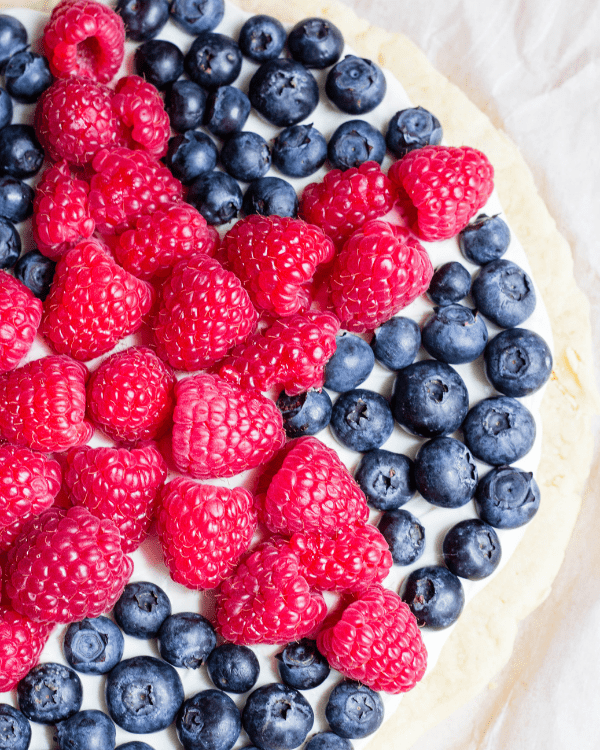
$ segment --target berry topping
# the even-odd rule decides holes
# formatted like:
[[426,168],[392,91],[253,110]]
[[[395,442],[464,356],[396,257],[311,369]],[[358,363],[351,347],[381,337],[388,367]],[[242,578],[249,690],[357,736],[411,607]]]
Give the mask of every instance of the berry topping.
[[517,528],[529,522],[537,512],[540,502],[540,490],[532,474],[511,466],[500,466],[493,469],[484,476],[478,484],[475,496],[476,507],[479,515],[485,522],[496,528],[505,529]]
[[382,449],[376,449],[368,452],[363,456],[357,468],[354,476],[356,481],[365,494],[369,505],[383,511],[399,508],[413,498],[416,491],[413,461],[407,456]]
[[44,301],[49,293],[55,270],[56,263],[41,253],[37,250],[31,250],[20,257],[14,267],[14,276],[32,292],[37,297]]
[[280,178],[272,176],[265,176],[252,181],[248,187],[243,197],[242,210],[246,215],[257,214],[264,216],[276,215],[282,217],[297,218],[299,205],[296,191],[290,183]]
[[27,750],[30,746],[32,732],[29,722],[22,712],[3,702],[0,706],[0,734],[6,747],[10,747],[10,750]]
[[167,616],[161,625],[157,636],[159,651],[162,659],[177,667],[189,669],[197,669],[204,664],[208,656],[216,646],[216,635],[214,629],[208,620],[199,614],[188,612],[183,612]]
[[550,349],[542,337],[529,329],[511,328],[500,333],[491,340],[486,348],[484,356],[486,373],[488,378],[496,390],[505,395],[512,397],[522,397],[538,391],[548,380],[551,374],[553,361]]
[[18,52],[26,49],[28,45],[28,35],[25,26],[17,19],[7,14],[0,14],[0,70],[11,56]]
[[380,131],[365,121],[355,119],[346,121],[335,130],[329,141],[327,152],[328,159],[332,166],[343,171],[350,168],[357,167],[369,160],[381,164],[386,152],[385,140]]
[[169,18],[169,0],[117,0],[115,10],[123,18],[127,38],[133,41],[142,42],[155,37],[163,28]]
[[330,428],[335,438],[344,446],[356,451],[365,452],[380,447],[390,436],[394,427],[394,419],[388,401],[379,393],[365,389],[355,389],[341,394],[333,406]]
[[378,525],[379,530],[388,544],[394,564],[403,566],[411,564],[420,558],[425,550],[426,540],[425,529],[416,516],[406,510],[402,509],[388,510],[383,513]]
[[164,591],[156,585],[150,582],[142,581],[127,584],[124,589],[114,608],[114,616],[119,626],[126,634],[136,638],[144,639],[156,637],[162,623],[171,613],[171,603]]
[[113,721],[104,713],[95,709],[86,709],[78,712],[69,718],[57,724],[55,731],[56,735],[57,747],[61,750],[68,748],[72,750],[87,750],[91,748],[98,750],[110,750],[114,748],[116,733]]
[[311,124],[306,125],[300,124],[291,126],[282,130],[274,140],[272,155],[273,165],[286,176],[293,177],[306,177],[317,171],[324,163],[327,157],[327,142],[321,133]]
[[489,262],[497,260],[505,254],[510,243],[510,231],[504,219],[497,215],[490,217],[482,212],[460,232],[458,239],[460,248],[466,259],[481,266]]
[[167,153],[165,157],[165,162],[175,177],[185,184],[193,182],[197,177],[212,171],[216,167],[218,158],[218,150],[213,140],[206,133],[196,130],[188,130],[169,140]]
[[21,679],[36,665],[43,648],[53,627],[53,623],[36,622],[12,609],[10,605],[0,604],[0,692],[13,690]]
[[193,35],[197,35],[204,31],[211,30],[217,26],[221,21],[224,15],[225,5],[224,0],[173,0],[170,7],[171,19],[184,30]]
[[419,492],[430,503],[447,508],[459,508],[471,500],[475,492],[478,479],[478,471],[470,452],[462,442],[450,437],[439,437],[423,444],[415,459],[415,481]]
[[139,76],[131,75],[120,79],[117,83],[112,100],[112,106],[119,119],[120,129],[118,140],[120,145],[133,149],[143,149],[156,158],[160,158],[166,154],[170,130],[169,118],[164,109],[163,101],[156,87]]
[[246,646],[224,643],[212,650],[207,658],[206,663],[209,676],[216,687],[229,693],[241,694],[247,692],[253,688],[259,677],[260,667],[258,659],[253,650]]
[[242,61],[242,54],[236,42],[229,37],[219,33],[204,31],[197,36],[186,54],[184,62],[186,72],[190,79],[205,89],[217,89],[218,87],[232,84],[240,74]]
[[410,151],[430,145],[440,145],[442,138],[442,128],[437,118],[425,109],[419,106],[415,108],[410,108],[399,111],[390,120],[385,137],[386,144],[389,149],[396,157],[401,158]]
[[220,156],[222,165],[231,176],[240,181],[249,182],[264,176],[271,166],[271,156],[266,140],[259,134],[252,132],[245,131],[232,134],[223,145]]
[[6,175],[21,179],[25,179],[37,174],[42,165],[44,158],[44,152],[35,130],[31,125],[11,124],[0,130],[0,175]]
[[443,541],[443,550],[444,561],[451,572],[460,577],[470,580],[480,580],[492,574],[499,564],[501,559],[501,545],[497,534],[491,526],[478,519],[466,519],[453,526],[446,534]]
[[293,396],[289,396],[284,392],[280,393],[276,403],[277,407],[281,412],[283,417],[283,424],[287,437],[293,438],[316,434],[328,425],[331,417],[332,407],[331,399],[326,391],[313,389]]
[[[357,739],[365,737],[375,732],[383,722],[384,716],[384,706],[380,696],[365,684],[347,679],[337,684],[330,694],[325,710],[326,719],[335,734],[347,739]],[[332,632],[329,628],[327,632]]]
[[521,268],[510,260],[500,259],[485,264],[473,282],[471,289],[471,294],[477,309],[498,326],[508,328],[519,325],[529,318],[536,306],[536,295],[532,281],[528,274]]
[[344,41],[342,34],[336,26],[324,18],[307,18],[297,23],[288,34],[287,42],[288,50],[293,58],[308,68],[314,68],[321,69],[329,67],[338,61],[343,51]]
[[474,361],[484,352],[488,339],[488,333],[486,325],[481,315],[477,311],[459,304],[452,304],[436,308],[425,321],[421,330],[423,348],[433,357],[448,364],[461,364]]
[[58,663],[45,663],[35,666],[19,683],[17,689],[18,700],[20,709],[29,720],[45,724],[56,724],[68,718],[78,712],[81,707],[83,698],[83,689],[81,681],[75,671]]
[[243,727],[253,743],[264,750],[290,750],[303,744],[314,723],[314,713],[309,703],[299,691],[289,686],[273,683],[258,688],[248,697],[242,713]]
[[242,129],[250,113],[251,105],[247,95],[238,88],[231,86],[221,86],[210,94],[206,105],[205,126],[212,134],[223,138]]
[[421,335],[419,326],[415,321],[407,317],[395,316],[381,325],[374,333],[371,343],[375,357],[382,365],[393,371],[397,371],[413,363],[421,343]]
[[286,39],[286,32],[280,21],[270,16],[264,15],[254,15],[243,24],[239,35],[238,44],[243,54],[255,62],[261,63],[278,57],[283,49]]
[[330,668],[327,661],[317,648],[316,641],[305,638],[297,642],[288,644],[281,652],[276,655],[280,677],[285,684],[298,690],[307,690],[318,686],[327,678],[330,672]]
[[241,733],[241,719],[240,712],[233,700],[221,690],[209,689],[200,692],[185,701],[182,706],[176,720],[177,735],[182,745],[185,750],[196,750],[201,747],[205,750],[231,750],[236,743]]
[[222,225],[237,217],[242,204],[242,192],[236,180],[229,175],[219,171],[212,171],[200,175],[192,181],[187,194],[186,200],[191,204],[196,207],[210,225]]
[[444,264],[436,269],[431,280],[427,293],[431,300],[435,303],[442,306],[448,305],[460,302],[469,292],[471,284],[471,276],[469,272],[462,264],[457,261],[453,261]]
[[4,373],[15,369],[29,351],[36,335],[42,317],[42,304],[27,287],[4,270],[0,270],[0,373]]
[[[8,175],[0,176],[0,217],[13,223],[19,223],[30,217],[33,211],[34,190],[25,182],[17,178]],[[9,244],[14,244],[18,241],[15,240]]]
[[462,611],[465,601],[464,592],[460,579],[444,566],[427,566],[411,572],[407,578],[402,595],[403,601],[407,603],[416,618],[419,627],[426,627],[436,630],[444,629],[455,623]]
[[338,393],[342,393],[352,390],[365,381],[372,371],[374,366],[374,354],[368,343],[363,339],[353,334],[344,333],[336,338],[336,351],[328,362],[325,368],[326,381],[325,387]]
[[253,75],[249,85],[249,95],[250,101],[259,114],[272,124],[281,127],[295,125],[309,116],[317,106],[319,99],[319,90],[315,78],[302,64],[287,58],[276,58],[263,63]]
[[370,60],[350,55],[346,55],[343,60],[339,61],[328,73],[325,86],[326,93],[330,100],[344,113],[356,115],[365,114],[372,111],[383,101],[387,87],[385,76],[380,67]]
[[69,663],[76,671],[87,674],[106,674],[121,660],[124,648],[124,638],[120,629],[107,617],[102,616],[95,618],[85,618],[79,622],[71,623],[65,633],[63,647],[65,657]]
[[34,103],[39,97],[52,83],[53,77],[50,71],[47,59],[41,55],[28,51],[21,51],[12,56],[4,68],[6,90],[11,97],[19,102],[29,104]]
[[184,56],[180,49],[174,44],[166,40],[149,40],[137,48],[134,57],[135,70],[138,75],[145,79],[159,90],[165,89],[169,84],[174,82],[183,74]]
[[175,131],[182,133],[200,126],[203,122],[207,99],[206,91],[192,81],[183,79],[174,82],[167,90],[165,102],[165,109],[169,115],[171,126]]

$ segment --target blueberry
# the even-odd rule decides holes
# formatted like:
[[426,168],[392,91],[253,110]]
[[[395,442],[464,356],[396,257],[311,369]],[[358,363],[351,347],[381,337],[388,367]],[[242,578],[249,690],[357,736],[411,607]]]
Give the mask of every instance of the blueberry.
[[198,209],[210,225],[221,225],[237,217],[242,204],[242,194],[238,183],[230,176],[221,172],[213,171],[199,176],[191,184],[188,192],[187,201]]
[[446,508],[458,508],[464,506],[473,496],[478,482],[478,471],[469,450],[461,441],[448,437],[438,437],[423,444],[415,459],[415,482],[420,493],[429,503]]
[[169,0],[117,0],[115,11],[122,17],[125,27],[127,39],[137,42],[143,42],[153,38],[162,30],[169,18]]
[[511,464],[527,454],[535,441],[536,429],[535,420],[527,408],[514,398],[500,396],[485,399],[477,403],[468,413],[462,426],[465,442],[475,457],[486,463],[493,465]]
[[458,239],[460,248],[466,259],[480,266],[500,258],[505,254],[510,243],[510,231],[505,221],[498,215],[490,217],[483,213],[478,216],[459,233]]
[[291,177],[307,177],[317,171],[324,163],[327,157],[327,142],[321,133],[311,124],[301,124],[291,126],[282,130],[273,142],[272,157],[273,165],[285,175]]
[[187,32],[193,35],[199,34],[206,31],[210,31],[218,26],[224,16],[225,4],[224,0],[173,0],[170,10],[172,20]]
[[488,343],[484,356],[486,374],[493,386],[502,394],[513,397],[521,397],[534,393],[544,385],[551,375],[553,362],[551,351],[543,338],[531,330],[519,328],[511,328],[500,333]]
[[473,282],[471,289],[471,294],[477,309],[498,326],[505,328],[517,326],[527,319],[532,313],[536,304],[536,296],[532,282],[527,273],[516,264],[508,260],[500,259],[484,265],[480,272]]
[[113,750],[115,744],[116,730],[113,721],[105,714],[98,710],[90,709],[81,711],[56,726],[56,738],[58,745],[58,750]]
[[486,474],[479,482],[475,496],[476,509],[481,519],[495,528],[510,529],[519,527],[529,522],[537,512],[540,504],[540,490],[532,474],[510,466],[499,466]]
[[0,703],[0,746],[1,750],[28,750],[30,743],[32,733],[30,724],[22,713],[8,704]]
[[343,171],[353,167],[357,167],[368,161],[374,161],[381,164],[385,155],[386,148],[384,139],[381,132],[364,120],[354,119],[342,123],[335,131],[329,140],[328,149],[328,159],[332,166]]
[[96,618],[86,618],[79,622],[71,623],[64,636],[63,647],[65,657],[69,664],[79,672],[93,674],[104,674],[111,670],[122,658],[124,647],[124,637],[119,628],[107,617],[101,616]]
[[243,54],[255,62],[261,63],[279,56],[285,44],[286,34],[284,27],[278,19],[267,15],[255,15],[248,19],[243,25],[239,35],[238,44]]
[[167,88],[165,100],[165,109],[169,117],[171,126],[176,132],[181,133],[200,127],[204,119],[207,102],[207,94],[198,84],[188,80],[177,80]]
[[189,184],[201,175],[211,171],[215,168],[218,158],[218,148],[210,137],[200,130],[189,130],[174,137],[169,140],[167,153],[164,161],[175,177],[185,184]]
[[232,86],[222,86],[210,95],[207,102],[205,116],[205,123],[208,130],[214,135],[221,137],[225,137],[242,129],[248,118],[251,108],[250,99],[239,89]]
[[369,344],[359,336],[349,333],[345,333],[336,337],[336,350],[325,366],[325,387],[340,393],[346,392],[354,389],[368,378],[374,367],[374,354]]
[[445,562],[449,570],[457,576],[471,580],[481,580],[492,574],[499,565],[501,558],[501,545],[497,534],[493,528],[479,519],[466,519],[453,526],[445,535],[442,549]]
[[364,389],[355,389],[342,394],[334,403],[330,423],[330,427],[335,437],[342,445],[360,452],[365,452],[381,446],[390,436],[394,427],[394,421],[390,407],[386,399],[378,393]]
[[332,404],[331,399],[325,390],[311,390],[290,397],[282,390],[276,402],[277,407],[282,413],[284,429],[288,438],[300,437],[306,435],[315,435],[327,426],[331,420]]
[[308,18],[297,23],[289,33],[287,41],[288,50],[293,58],[308,68],[322,69],[330,66],[337,62],[341,56],[344,46],[344,40],[341,32],[335,25],[323,18]]
[[354,475],[355,479],[365,494],[369,504],[379,510],[392,510],[400,507],[412,499],[416,491],[416,485],[414,479],[414,465],[412,460],[405,455],[388,451],[383,449],[375,449],[366,453],[361,460]]
[[282,127],[294,125],[309,116],[317,106],[319,99],[319,91],[317,83],[312,74],[298,62],[284,57],[264,62],[253,75],[249,85],[249,98],[255,109],[270,123]]
[[20,680],[17,686],[17,697],[20,710],[26,717],[32,721],[44,724],[55,724],[64,720],[78,712],[82,705],[83,693],[81,680],[75,671],[61,664],[49,662],[39,664]]
[[299,691],[291,687],[277,683],[271,683],[254,690],[248,697],[242,713],[242,723],[252,743],[263,750],[292,750],[303,743],[314,722],[314,713],[309,703]]
[[14,276],[24,284],[37,297],[43,301],[47,296],[50,290],[54,274],[56,263],[42,254],[37,250],[31,250],[20,257],[14,267]]
[[221,150],[220,156],[222,165],[231,176],[240,181],[249,182],[264,176],[270,167],[271,157],[268,145],[264,138],[255,132],[243,131],[233,134],[226,140]]
[[407,603],[417,620],[418,625],[428,627],[434,630],[445,629],[454,623],[460,615],[464,606],[464,592],[460,579],[444,566],[427,566],[411,572],[407,578],[402,595],[403,601]]
[[21,240],[20,235],[12,223],[7,219],[0,217],[0,269],[6,269],[12,267],[19,258],[21,250]]
[[468,411],[469,399],[466,385],[456,370],[444,363],[433,360],[422,360],[409,365],[398,372],[394,387],[391,404],[394,417],[402,427],[410,433],[423,437],[432,438],[452,433],[461,425]]
[[333,732],[329,731],[315,733],[306,744],[304,750],[352,750],[352,745],[348,739],[341,737]]
[[423,346],[429,354],[439,360],[448,364],[459,364],[471,362],[478,358],[484,351],[488,340],[488,333],[486,325],[482,317],[474,310],[458,304],[453,304],[440,307],[436,307],[424,323],[421,333]]
[[173,722],[184,700],[184,693],[181,681],[176,671],[170,664],[150,656],[137,656],[122,661],[107,674],[105,686],[105,694],[108,712],[115,723],[127,731],[138,734],[150,733],[164,729]]
[[401,158],[410,151],[430,145],[439,145],[442,140],[443,132],[439,120],[427,110],[419,106],[415,108],[407,108],[396,113],[389,122],[385,137],[387,147],[396,157]]
[[185,750],[230,750],[235,744],[241,732],[241,721],[240,712],[233,700],[221,690],[209,689],[200,692],[185,701],[177,717],[176,726],[178,737]]
[[33,213],[33,202],[35,193],[32,187],[16,177],[8,176],[0,176],[0,217],[7,219],[14,223],[19,223],[30,217]]
[[122,594],[114,608],[114,615],[118,624],[125,633],[134,637],[144,639],[156,637],[162,623],[171,612],[171,603],[165,592],[158,586],[150,582],[133,582],[126,585]]
[[384,511],[378,524],[378,528],[388,544],[394,563],[402,566],[411,564],[421,557],[425,549],[426,540],[425,529],[416,516],[404,509],[397,509]]
[[138,46],[134,55],[134,64],[135,72],[161,91],[175,81],[183,74],[184,62],[184,56],[180,49],[170,41],[151,39]]
[[471,276],[469,272],[462,264],[457,261],[453,261],[444,264],[436,270],[431,280],[427,293],[433,302],[442,306],[460,302],[469,292],[471,284]]
[[231,38],[220,33],[205,31],[198,35],[185,56],[184,64],[186,72],[191,79],[199,85],[208,89],[215,89],[221,86],[229,85],[238,78],[241,69],[242,55],[236,42]]
[[11,56],[27,48],[28,44],[28,37],[26,28],[19,20],[9,15],[2,14],[0,17],[0,73],[5,64]]
[[384,706],[379,694],[366,686],[352,680],[346,679],[336,685],[330,694],[325,711],[326,719],[334,733],[346,739],[358,739],[363,738],[375,732],[382,724],[384,717]]
[[12,121],[13,111],[13,104],[10,96],[4,88],[0,88],[0,129],[2,129]]
[[132,742],[127,742],[116,747],[115,750],[154,750],[151,746],[144,742],[136,741],[130,741]]
[[216,645],[216,636],[214,628],[208,620],[200,614],[188,612],[183,612],[166,617],[162,623],[157,635],[159,652],[162,658],[174,666],[189,669],[197,669],[204,664],[208,656]]
[[330,673],[330,668],[326,659],[320,652],[317,647],[316,641],[304,638],[299,641],[289,644],[280,652],[276,656],[281,680],[287,685],[298,690],[306,690],[314,688],[323,683]]
[[410,318],[399,316],[390,319],[375,330],[371,345],[376,359],[383,365],[393,371],[400,370],[413,362],[421,345],[421,333],[418,324]]
[[38,140],[33,127],[29,125],[9,124],[0,131],[0,174],[7,175],[22,179],[35,175],[41,167],[44,159],[44,152]]
[[293,218],[297,217],[299,206],[296,191],[290,183],[278,177],[266,176],[252,181],[244,194],[242,206],[242,210],[246,215],[255,214],[266,216],[275,215]]
[[43,92],[51,85],[53,78],[46,57],[27,50],[14,54],[7,62],[4,70],[6,90],[11,97],[19,102],[29,104],[36,102]]
[[225,643],[215,648],[209,655],[206,662],[209,677],[216,687],[224,691],[239,694],[247,692],[253,688],[258,679],[260,671],[259,661],[253,650],[243,645]]
[[325,90],[328,97],[340,110],[348,114],[358,115],[365,114],[373,110],[382,102],[386,92],[386,79],[381,69],[370,60],[351,55],[347,55],[330,70],[326,78]]

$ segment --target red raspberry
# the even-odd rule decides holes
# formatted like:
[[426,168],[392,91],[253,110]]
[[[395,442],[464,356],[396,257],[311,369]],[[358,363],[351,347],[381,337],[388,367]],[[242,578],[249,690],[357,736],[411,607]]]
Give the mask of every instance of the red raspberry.
[[264,463],[286,442],[281,413],[270,399],[255,391],[245,391],[212,375],[200,374],[177,382],[176,388],[177,403],[173,414],[172,451],[177,468],[182,472],[200,479],[231,476]]
[[161,494],[161,503],[157,518],[157,529],[165,561],[173,580],[192,589],[213,589],[232,572],[240,557],[248,548],[256,528],[257,521],[252,496],[244,488],[230,488],[197,483],[190,479],[178,477],[165,486]]
[[411,303],[428,288],[433,272],[433,268],[427,252],[408,230],[380,221],[369,221],[348,239],[337,256],[329,279],[330,305],[346,330],[359,332],[373,330]]
[[168,115],[165,110],[163,100],[155,86],[136,75],[122,77],[117,83],[112,101],[113,109],[117,115],[121,124],[121,133],[120,140],[122,145],[132,149],[142,149],[159,159],[166,154],[170,131],[170,123]]
[[146,536],[158,505],[158,492],[166,477],[167,469],[164,458],[154,445],[129,450],[124,448],[93,448],[86,446],[67,452],[64,481],[72,497],[73,505],[84,507],[99,519],[108,518],[113,520],[120,532],[123,551],[129,553],[137,549]]
[[301,567],[297,557],[286,545],[266,543],[259,547],[240,563],[235,573],[222,583],[217,602],[216,620],[218,629],[225,640],[238,644],[287,643],[312,634],[326,615],[326,604],[321,594],[312,590],[301,572]]
[[42,304],[27,287],[4,270],[0,270],[0,373],[8,372],[15,369],[31,348],[42,317]]
[[493,189],[493,168],[483,153],[475,149],[466,147],[428,146],[410,152],[400,160],[394,163],[389,171],[389,178],[399,189],[401,194],[407,195],[417,211],[416,223],[411,228],[424,240],[438,240],[450,238],[458,234],[487,201]]
[[408,607],[396,593],[379,585],[373,585],[342,611],[335,623],[321,631],[317,637],[318,648],[332,666],[345,676],[358,681],[376,691],[399,693],[411,690],[424,675],[427,662],[427,653],[415,618]]
[[62,0],[53,10],[44,30],[43,39],[44,50],[49,62],[52,73],[58,78],[67,78],[73,76],[79,76],[103,83],[109,82],[120,68],[124,55],[125,31],[122,19],[116,12],[105,5],[91,0]]
[[170,426],[175,400],[174,396],[175,376],[170,367],[166,364],[148,347],[132,347],[111,355],[92,373],[87,386],[88,410],[90,417],[96,426],[117,442],[132,444],[161,437]]
[[395,199],[395,192],[391,181],[383,174],[377,162],[366,162],[357,168],[351,168],[344,171],[333,169],[325,175],[323,182],[308,184],[304,190],[300,202],[300,215],[307,221],[320,227],[337,245],[341,245],[351,234],[369,220],[383,216],[392,209]]
[[33,622],[27,617],[16,612],[8,605],[0,605],[0,694],[14,689],[19,681],[37,664],[40,655],[53,627],[52,623],[41,623]]
[[236,347],[216,368],[219,375],[225,379],[242,387],[266,391],[276,386],[283,387],[289,395],[295,395],[313,388],[322,388],[325,379],[324,367],[336,350],[336,335],[339,329],[339,321],[332,313],[309,310],[274,322],[268,327],[255,333],[244,343]]
[[93,433],[93,427],[85,419],[85,383],[88,373],[84,365],[65,356],[50,355],[30,362],[18,369],[0,376],[0,403],[3,407],[0,411],[0,437],[12,444],[46,452],[61,451],[86,443]]
[[243,284],[255,305],[278,316],[286,316],[308,308],[312,300],[312,281],[317,265],[332,260],[335,249],[331,240],[318,228],[298,219],[253,214],[237,222],[224,237],[223,246],[232,268]]
[[104,245],[97,240],[91,239],[79,243],[65,254],[57,264],[50,292],[44,303],[44,316],[40,331],[58,354],[66,353],[78,360],[88,360],[109,351],[123,338],[139,329],[152,304],[154,291],[147,283],[139,280],[118,266]]
[[122,550],[120,532],[112,519],[98,519],[84,507],[73,507],[66,511],[52,507],[29,522],[9,552],[6,591],[15,610],[38,622],[70,622],[88,617],[96,617],[110,609],[119,597],[133,570],[133,562]]

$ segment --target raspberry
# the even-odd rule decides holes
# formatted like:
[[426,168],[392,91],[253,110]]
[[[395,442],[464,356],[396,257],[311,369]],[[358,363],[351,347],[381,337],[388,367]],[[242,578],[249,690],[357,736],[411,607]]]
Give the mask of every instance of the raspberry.
[[146,537],[158,504],[158,492],[166,477],[167,467],[162,455],[152,444],[130,450],[123,448],[93,448],[86,446],[67,452],[64,480],[73,500],[73,505],[84,507],[99,519],[108,518],[113,520],[120,532],[122,549],[126,553],[134,552]]
[[91,438],[93,427],[85,419],[85,382],[88,373],[85,366],[65,356],[50,355],[30,362],[16,370],[0,376],[0,403],[4,406],[0,411],[0,437],[12,444],[46,452],[61,451],[84,444]]
[[112,101],[113,109],[119,118],[121,125],[121,145],[134,149],[142,149],[159,159],[166,154],[170,131],[170,124],[169,117],[164,108],[163,100],[155,86],[136,75],[122,77],[117,83]]
[[308,308],[312,300],[312,280],[316,267],[331,260],[335,250],[333,243],[321,230],[298,219],[253,214],[238,221],[227,233],[223,241],[223,249],[227,254],[229,262],[257,307],[279,316],[286,316]]
[[295,395],[313,388],[322,388],[325,379],[324,367],[336,350],[335,337],[339,329],[339,320],[330,313],[311,310],[274,321],[270,326],[254,334],[244,343],[234,348],[229,355],[215,368],[221,377],[244,388],[253,388],[265,392],[275,386],[283,387],[288,395]]
[[78,360],[88,360],[111,350],[119,340],[139,329],[153,302],[153,290],[148,284],[137,279],[117,265],[105,246],[96,239],[83,240],[65,254],[57,264],[50,292],[44,304],[44,316],[40,331],[58,354],[66,353]]
[[196,478],[209,478],[231,476],[264,463],[285,443],[285,436],[281,414],[273,402],[258,392],[245,391],[210,374],[200,374],[178,382],[176,386],[177,403],[173,414],[172,451],[174,460],[179,470]]
[[493,189],[493,168],[483,153],[473,148],[465,147],[428,146],[413,151],[391,166],[388,177],[399,189],[401,200],[407,195],[417,211],[416,221],[411,228],[424,240],[438,240],[450,238],[459,233],[487,201]]
[[30,349],[41,321],[42,311],[42,304],[27,287],[4,270],[0,270],[0,374],[14,370]]
[[283,452],[276,459],[279,467],[273,474],[265,494],[257,498],[259,518],[272,532],[289,535],[299,532],[316,532],[331,536],[340,530],[363,523],[368,519],[369,511],[364,494],[336,453],[315,437],[303,437],[289,442]]
[[326,615],[326,605],[321,594],[311,590],[301,571],[301,567],[297,557],[287,545],[266,543],[259,547],[240,563],[235,572],[221,584],[216,613],[217,626],[223,638],[236,644],[285,643],[298,640],[313,633]]
[[427,252],[408,230],[375,220],[367,223],[350,237],[336,257],[329,279],[330,303],[344,328],[350,331],[362,332],[375,329],[413,301],[427,289],[433,273],[433,268]]
[[44,49],[52,72],[57,78],[67,78],[73,76],[78,76],[102,83],[109,82],[121,66],[124,55],[125,31],[122,19],[115,11],[100,3],[89,0],[62,0],[54,9],[44,29],[43,40]]
[[165,486],[161,494],[161,502],[157,518],[157,529],[165,560],[174,581],[193,589],[213,589],[231,573],[241,555],[246,551],[252,539],[257,524],[252,495],[242,488],[230,488],[197,483],[187,478],[177,477]]
[[391,181],[384,175],[376,162],[366,162],[357,168],[351,168],[344,171],[334,169],[328,172],[321,183],[311,183],[304,189],[300,203],[300,215],[307,221],[318,226],[338,245],[342,244],[350,235],[367,221],[383,216],[392,209],[395,199],[395,192]]
[[415,618],[408,607],[397,594],[379,585],[373,585],[342,611],[334,624],[322,630],[317,637],[318,648],[328,660],[330,665],[347,677],[358,681],[376,691],[399,693],[411,690],[424,675],[427,661],[427,653]]
[[170,425],[175,401],[174,396],[175,376],[170,367],[160,360],[152,350],[146,347],[132,347],[109,356],[90,377],[87,387],[88,409],[89,415],[94,424],[115,441],[132,444],[161,437]]
[[38,622],[69,622],[98,616],[111,608],[119,597],[133,570],[133,561],[122,552],[120,532],[112,519],[98,519],[84,507],[73,507],[66,511],[50,508],[28,523],[8,554],[8,565],[6,591],[15,610]]
[[225,269],[215,260],[202,253],[197,253],[192,257],[183,259],[176,264],[161,288],[154,330],[158,354],[175,368],[190,371],[205,368],[223,358],[232,347],[245,341],[256,325],[256,314],[248,295],[235,275]]
[[0,605],[0,694],[14,689],[19,681],[37,664],[40,655],[53,627],[52,623],[41,623],[33,622],[27,617],[16,612],[8,605]]

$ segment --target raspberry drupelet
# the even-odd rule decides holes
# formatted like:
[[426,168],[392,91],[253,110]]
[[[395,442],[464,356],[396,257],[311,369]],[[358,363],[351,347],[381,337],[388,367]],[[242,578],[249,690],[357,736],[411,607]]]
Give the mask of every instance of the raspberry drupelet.
[[35,622],[29,618],[17,612],[8,604],[0,604],[0,694],[14,689],[19,681],[36,665],[53,627],[53,623]]
[[142,149],[158,159],[166,155],[170,131],[169,117],[164,108],[164,103],[156,87],[139,76],[131,75],[122,78],[117,82],[112,100],[112,106],[118,118],[120,126],[119,143],[123,146],[134,149]]
[[0,373],[8,372],[15,369],[31,348],[41,321],[42,311],[42,304],[25,285],[4,270],[0,270]]

